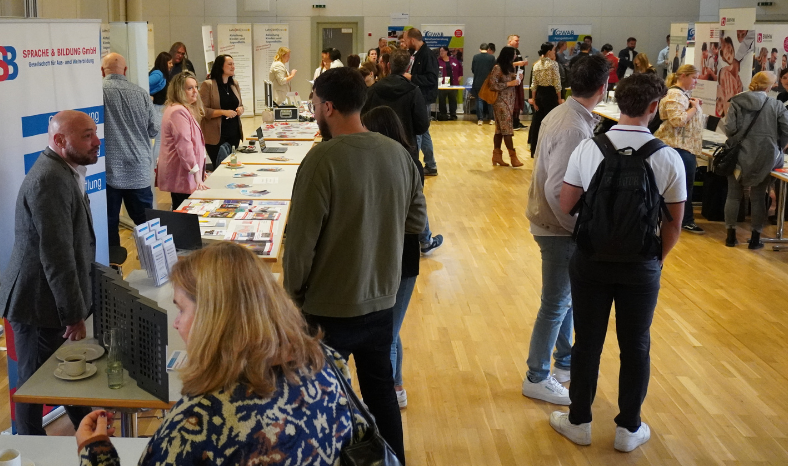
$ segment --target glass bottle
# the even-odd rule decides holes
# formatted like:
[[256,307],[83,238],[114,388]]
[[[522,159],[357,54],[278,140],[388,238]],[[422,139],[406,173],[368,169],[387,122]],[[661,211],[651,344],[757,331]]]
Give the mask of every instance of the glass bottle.
[[121,340],[122,336],[120,328],[113,328],[104,334],[104,343],[108,350],[107,370],[108,386],[111,389],[120,389],[123,385],[123,376],[122,349]]

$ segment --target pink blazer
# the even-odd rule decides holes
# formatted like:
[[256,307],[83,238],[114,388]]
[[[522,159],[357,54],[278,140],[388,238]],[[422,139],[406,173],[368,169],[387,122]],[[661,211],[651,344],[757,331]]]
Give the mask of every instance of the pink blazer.
[[160,190],[173,193],[192,194],[196,189],[194,175],[190,175],[189,171],[197,164],[200,173],[204,173],[206,156],[204,140],[200,126],[187,108],[182,105],[168,105],[164,112],[161,127],[161,144],[157,168],[156,185]]

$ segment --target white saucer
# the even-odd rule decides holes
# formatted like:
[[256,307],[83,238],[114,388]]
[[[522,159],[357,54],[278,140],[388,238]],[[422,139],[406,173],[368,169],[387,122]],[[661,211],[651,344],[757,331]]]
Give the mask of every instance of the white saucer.
[[22,466],[35,466],[35,463],[31,460],[23,457],[21,458],[22,462]]
[[66,357],[78,355],[84,355],[87,362],[90,362],[100,358],[105,352],[105,348],[97,344],[83,343],[79,343],[77,344],[65,345],[60,347],[55,353],[56,358],[62,361],[64,361]]
[[77,376],[71,376],[67,374],[59,367],[54,371],[54,375],[58,378],[63,380],[72,381],[80,380],[93,376],[97,371],[97,367],[93,364],[87,362],[85,372]]

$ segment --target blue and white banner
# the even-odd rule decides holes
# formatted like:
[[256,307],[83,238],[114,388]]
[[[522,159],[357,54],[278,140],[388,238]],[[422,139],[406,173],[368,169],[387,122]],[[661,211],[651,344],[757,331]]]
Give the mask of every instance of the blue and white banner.
[[566,42],[566,50],[563,52],[566,58],[570,58],[579,52],[579,42],[582,42],[586,35],[590,35],[592,30],[592,25],[588,24],[584,25],[548,25],[548,36],[547,41],[556,45],[561,41]]
[[108,265],[107,210],[104,153],[104,115],[101,70],[101,26],[100,21],[0,20],[0,109],[0,138],[3,142],[0,158],[0,217],[0,271],[4,270],[9,261],[14,242],[15,205],[19,189],[25,175],[48,143],[47,127],[52,116],[61,110],[73,109],[85,112],[97,123],[102,146],[98,163],[88,167],[86,182],[90,200],[97,243],[97,261]]

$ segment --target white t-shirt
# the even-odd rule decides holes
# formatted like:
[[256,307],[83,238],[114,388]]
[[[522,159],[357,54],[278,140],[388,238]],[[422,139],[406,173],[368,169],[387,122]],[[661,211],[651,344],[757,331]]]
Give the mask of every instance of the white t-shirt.
[[[685,202],[687,197],[684,166],[680,156],[673,148],[665,147],[652,154],[647,160],[653,170],[658,189],[667,204]],[[564,182],[573,186],[580,187],[586,192],[599,165],[605,157],[592,139],[586,139],[580,143],[571,155],[564,180]],[[655,137],[646,128],[639,126],[615,125],[606,134],[617,149],[629,147],[636,150]]]

